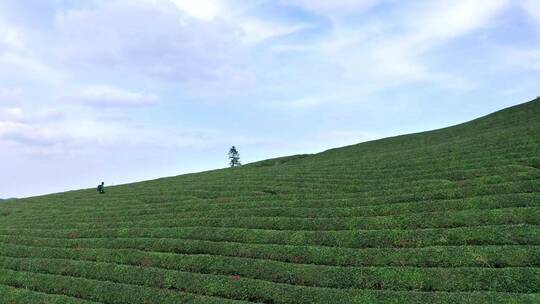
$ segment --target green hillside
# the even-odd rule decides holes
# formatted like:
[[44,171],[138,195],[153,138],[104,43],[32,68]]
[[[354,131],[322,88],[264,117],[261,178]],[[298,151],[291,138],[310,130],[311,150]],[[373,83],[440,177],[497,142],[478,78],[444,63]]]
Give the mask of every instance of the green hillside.
[[457,126],[433,131],[394,137],[331,150],[313,155],[301,155],[264,161],[239,167],[161,179],[107,188],[106,195],[99,195],[94,188],[0,203],[0,303],[401,303],[540,303],[540,98]]

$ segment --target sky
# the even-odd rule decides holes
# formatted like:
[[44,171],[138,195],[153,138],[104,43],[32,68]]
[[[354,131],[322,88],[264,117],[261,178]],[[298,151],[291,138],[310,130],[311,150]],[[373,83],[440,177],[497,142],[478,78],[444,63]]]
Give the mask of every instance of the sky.
[[540,0],[410,0],[111,0],[0,0],[0,197],[21,197],[93,187],[102,181],[111,185],[226,167],[228,147],[236,145],[243,163],[287,155],[320,152],[327,149],[395,135],[434,129],[459,123],[533,99],[540,93]]

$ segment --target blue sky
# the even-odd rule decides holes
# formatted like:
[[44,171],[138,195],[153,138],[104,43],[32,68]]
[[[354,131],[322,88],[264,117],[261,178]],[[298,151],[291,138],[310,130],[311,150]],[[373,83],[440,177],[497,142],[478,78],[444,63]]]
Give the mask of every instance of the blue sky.
[[503,108],[530,100],[540,94],[540,1],[483,0],[423,1],[371,0],[251,0],[94,0],[82,1],[0,0],[0,197],[25,196],[96,186],[102,180],[109,185],[225,167],[228,147],[237,145],[244,163],[284,155],[319,152],[326,149],[389,136],[443,127],[469,120]]

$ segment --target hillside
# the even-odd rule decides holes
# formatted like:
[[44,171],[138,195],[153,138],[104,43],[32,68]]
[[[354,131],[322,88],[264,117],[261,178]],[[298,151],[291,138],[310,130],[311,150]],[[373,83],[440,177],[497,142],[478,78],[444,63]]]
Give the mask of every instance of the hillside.
[[0,303],[368,303],[540,303],[540,98],[463,124],[438,130],[383,139],[331,150],[313,155],[301,155],[264,161],[240,167],[197,173],[107,188],[105,196],[88,189],[0,203]]

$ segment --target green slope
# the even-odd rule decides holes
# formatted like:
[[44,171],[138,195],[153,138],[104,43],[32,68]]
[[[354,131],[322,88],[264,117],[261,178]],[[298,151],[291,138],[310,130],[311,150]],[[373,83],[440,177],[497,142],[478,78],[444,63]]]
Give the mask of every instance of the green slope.
[[102,196],[92,189],[29,198],[0,204],[0,303],[226,303],[230,302],[297,303],[540,303],[540,98],[454,127],[379,140],[331,150],[316,155],[301,155],[264,161],[237,168],[218,170],[112,187]]

